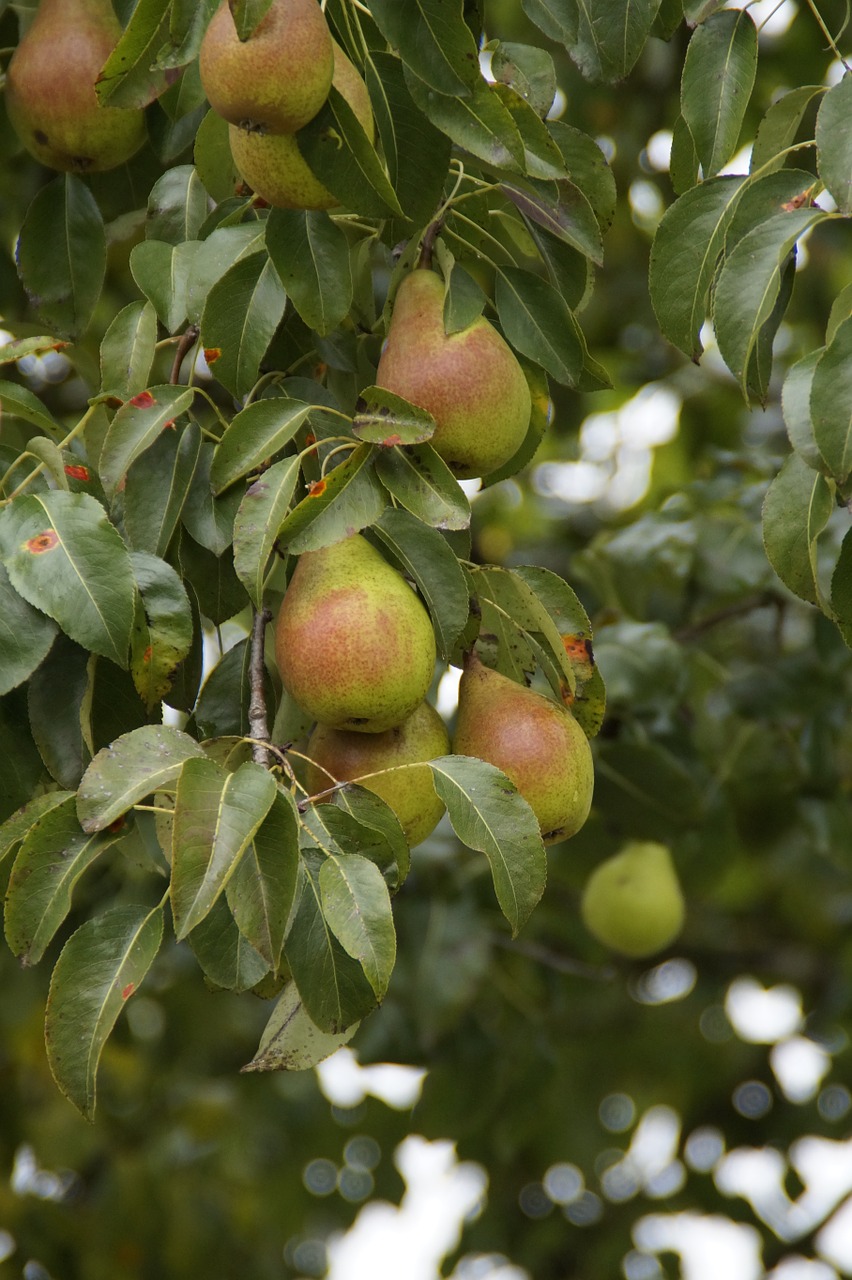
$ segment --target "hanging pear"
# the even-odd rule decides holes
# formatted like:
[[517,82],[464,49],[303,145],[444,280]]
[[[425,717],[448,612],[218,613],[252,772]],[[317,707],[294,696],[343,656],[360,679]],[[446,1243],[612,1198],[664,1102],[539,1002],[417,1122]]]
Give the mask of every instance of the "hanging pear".
[[102,68],[123,33],[109,0],[42,0],[8,66],[5,90],[6,107],[11,124],[25,147],[42,163],[57,170],[81,173],[109,170],[123,163],[137,151],[146,137],[144,114],[141,108],[118,108],[100,105],[94,88]]
[[332,80],[334,61],[331,34],[317,0],[275,0],[249,39],[240,41],[227,0],[223,1],[207,28],[199,56],[199,73],[211,108],[231,123],[262,134],[295,132],[315,116],[327,97]]
[[643,958],[664,949],[679,935],[684,922],[685,908],[683,896],[669,849],[660,843],[633,841],[625,845],[620,852],[601,863],[587,881],[581,900],[581,916],[589,932],[607,947],[633,958]]
[[590,811],[594,780],[592,755],[587,736],[567,708],[485,666],[473,650],[467,657],[460,683],[454,752],[488,761],[507,775],[535,812],[545,844],[554,844],[575,834],[584,824]]
[[422,702],[432,680],[436,657],[435,637],[428,614],[417,595],[402,577],[364,537],[358,533],[323,549],[304,553],[298,560],[276,622],[276,662],[285,688],[304,711],[324,725],[376,734],[401,724]]
[[528,383],[516,356],[497,330],[481,315],[463,330],[447,335],[443,324],[444,283],[434,271],[419,267],[404,277],[397,291],[386,340],[377,369],[376,383],[432,413],[437,425],[430,442],[458,478],[485,476],[503,465],[516,453],[525,437],[530,422],[531,398]]
[[[338,206],[339,202],[314,174],[300,152],[296,137],[290,133],[266,133],[232,126],[229,131],[231,151],[235,166],[243,179],[252,190],[273,206],[290,209],[323,210]],[[337,43],[333,41],[334,69],[333,85],[346,99],[371,142],[375,131],[369,96],[365,81]]]
[[435,792],[431,771],[424,762],[449,754],[449,736],[444,722],[430,703],[424,701],[402,724],[380,733],[364,734],[318,725],[310,737],[306,752],[313,763],[308,766],[306,782],[310,792],[316,794],[336,781],[355,781],[375,793],[394,810],[410,848],[420,843],[432,832],[446,808]]

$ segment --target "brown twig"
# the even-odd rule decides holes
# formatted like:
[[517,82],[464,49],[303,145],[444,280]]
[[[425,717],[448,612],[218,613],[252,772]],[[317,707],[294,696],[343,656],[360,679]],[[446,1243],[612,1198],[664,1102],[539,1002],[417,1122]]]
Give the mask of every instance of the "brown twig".
[[674,634],[674,638],[682,642],[693,640],[705,632],[725,622],[758,610],[772,606],[779,610],[783,608],[783,600],[776,594],[768,590],[719,609],[688,625],[678,629]]
[[264,660],[264,649],[265,629],[272,616],[268,609],[253,610],[253,620],[251,637],[249,726],[252,743],[252,757],[254,762],[271,769],[273,762],[273,755],[269,745],[269,731],[264,686],[265,667]]
[[180,376],[180,370],[184,359],[199,337],[199,327],[193,324],[189,326],[181,336],[178,342],[169,380],[171,385],[178,385]]
[[431,268],[433,252],[435,243],[443,227],[445,217],[441,215],[432,221],[427,228],[423,236],[417,266],[421,268]]

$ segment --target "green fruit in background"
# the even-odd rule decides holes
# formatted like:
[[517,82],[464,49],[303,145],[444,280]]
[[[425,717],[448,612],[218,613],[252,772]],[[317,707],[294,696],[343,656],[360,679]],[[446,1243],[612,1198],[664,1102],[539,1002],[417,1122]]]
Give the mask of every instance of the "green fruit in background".
[[147,138],[143,109],[100,106],[94,87],[103,66],[123,33],[109,0],[43,0],[8,66],[5,90],[6,107],[11,124],[25,147],[43,164],[62,171],[85,173],[111,169],[127,161]]
[[684,923],[685,903],[670,852],[664,845],[653,842],[630,842],[617,854],[599,865],[589,878],[582,895],[581,913],[584,923],[591,934],[605,945],[627,956],[638,958],[649,956],[667,947],[679,934]]
[[430,442],[458,478],[484,477],[504,464],[515,454],[526,436],[531,414],[531,398],[527,380],[513,352],[495,328],[482,316],[460,332],[447,334],[443,326],[444,283],[435,272],[419,267],[402,280],[396,295],[387,336],[377,370],[376,383],[432,413],[437,425]]
[[533,809],[546,844],[554,844],[575,834],[584,824],[590,811],[594,782],[593,761],[588,739],[570,712],[561,705],[485,666],[474,652],[469,653],[459,687],[459,702],[453,751],[488,761],[507,775]]
[[210,106],[230,123],[263,133],[294,133],[316,115],[326,98],[332,81],[334,58],[330,32],[317,0],[275,0],[249,39],[240,41],[228,2],[224,0],[208,26],[200,51],[199,72]]
[[[339,202],[314,174],[300,152],[296,136],[291,133],[266,133],[238,128],[232,125],[229,132],[232,155],[237,169],[248,186],[272,206],[291,209],[324,210],[338,206]],[[339,46],[334,41],[334,87],[345,97],[372,143],[375,131],[367,87],[357,70]]]
[[[411,765],[449,754],[449,737],[446,726],[437,711],[427,702],[423,702],[401,725],[380,733],[364,734],[318,725],[311,735],[306,752],[313,762],[307,769],[307,787],[312,794],[319,793],[334,781],[359,781],[365,775],[404,765]],[[418,768],[400,768],[397,772],[363,780],[362,785],[375,793],[395,811],[411,848],[429,836],[446,808],[435,792],[430,768],[424,765]]]
[[433,677],[436,655],[434,632],[426,609],[405,580],[364,537],[357,534],[323,549],[304,553],[299,559],[283,601],[276,624],[276,658],[283,685],[302,709],[322,724],[374,734],[398,726],[422,703]]

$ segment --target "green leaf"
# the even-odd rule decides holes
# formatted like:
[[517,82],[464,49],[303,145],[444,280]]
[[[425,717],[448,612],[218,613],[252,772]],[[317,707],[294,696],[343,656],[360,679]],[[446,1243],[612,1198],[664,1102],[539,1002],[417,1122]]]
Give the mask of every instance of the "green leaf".
[[[69,345],[66,341],[51,336],[40,335],[8,340],[0,340],[0,365],[7,364],[13,364],[27,356],[40,356],[52,352],[60,352]],[[25,390],[13,384],[3,382],[2,386],[12,388],[16,391]],[[36,397],[32,398],[40,405]]]
[[206,28],[218,4],[218,0],[173,0],[170,11],[169,41],[157,54],[157,66],[164,68],[180,67],[197,57]]
[[831,607],[836,623],[847,646],[852,647],[852,535],[848,530],[842,542],[839,556],[831,579]]
[[101,391],[128,401],[147,387],[154,358],[157,335],[157,315],[151,302],[136,301],[131,303],[116,314],[106,333],[100,347]]
[[286,458],[269,468],[246,490],[235,518],[233,545],[235,570],[255,607],[261,609],[268,563],[291,502],[300,470],[299,458]]
[[352,426],[354,436],[366,442],[391,447],[395,445],[407,445],[420,443],[431,438],[435,429],[435,421],[432,414],[385,388],[371,385],[360,391]]
[[332,87],[326,102],[317,115],[295,135],[300,152],[315,175],[333,196],[350,211],[372,218],[403,216],[403,211],[378,155],[351,106],[343,95]]
[[189,944],[208,981],[218,988],[239,992],[249,991],[269,973],[269,964],[240,932],[224,898],[219,897],[203,920],[193,928],[188,937]]
[[531,180],[504,180],[500,185],[501,190],[528,220],[539,225],[557,239],[571,246],[597,264],[603,263],[603,250],[600,228],[592,207],[585,195],[574,183],[566,180],[555,183],[537,183]]
[[191,584],[196,594],[201,614],[215,625],[219,625],[245,608],[248,602],[244,586],[236,576],[231,548],[218,557],[194,541],[187,533],[181,534],[179,556],[182,573]]
[[0,404],[4,417],[17,417],[38,427],[50,436],[57,436],[63,433],[59,423],[54,419],[36,395],[27,388],[7,381],[0,381]]
[[705,180],[717,174],[732,157],[736,149],[755,79],[757,62],[757,30],[748,10],[726,10],[709,17],[692,35],[684,62],[681,89],[681,111],[693,140]]
[[264,248],[264,227],[256,222],[247,222],[237,226],[217,227],[201,244],[193,259],[187,287],[187,302],[188,318],[191,322],[200,323],[210,291],[236,264],[256,255]]
[[723,248],[726,234],[741,196],[744,178],[737,176],[711,178],[683,194],[665,213],[656,231],[650,257],[649,284],[651,300],[661,330],[671,342],[693,360],[698,360],[703,350],[699,334],[707,314],[708,294],[718,258]]
[[404,572],[415,581],[432,619],[439,650],[443,657],[449,658],[468,617],[469,601],[466,580],[456,557],[443,536],[404,510],[388,508],[371,530],[390,551]]
[[278,534],[279,546],[294,554],[321,548],[359,531],[377,520],[386,506],[386,496],[376,476],[374,466],[374,446],[360,443],[345,459],[326,474],[325,478],[312,485],[307,496],[300,501],[283,522]]
[[266,241],[268,252],[294,308],[308,327],[323,335],[329,334],[348,314],[352,301],[352,282],[349,243],[343,229],[324,211],[287,210],[272,208],[266,226]]
[[444,332],[449,335],[466,330],[482,313],[487,300],[484,291],[468,272],[458,264],[451,261],[449,273],[446,273],[446,283],[443,312]]
[[23,689],[10,690],[0,701],[0,757],[5,763],[0,775],[0,821],[4,820],[33,796],[37,787],[45,782],[44,767],[27,725],[27,712],[26,695]]
[[126,108],[141,108],[147,106],[165,90],[170,82],[168,73],[155,67],[158,52],[168,40],[169,24],[169,0],[138,0],[122,36],[102,69],[95,87],[101,105]]
[[89,713],[93,685],[90,676],[88,651],[59,634],[46,658],[32,675],[27,690],[28,713],[31,732],[46,767],[52,776],[61,786],[76,789],[92,756],[91,730]]
[[852,111],[852,74],[847,72],[842,79],[831,87],[822,99],[816,121],[817,160],[819,175],[828,191],[834,198],[841,213],[848,215],[852,212],[852,135],[850,135],[849,122]]
[[543,367],[556,380],[568,386],[575,386],[583,366],[583,349],[576,333],[576,322],[565,301],[551,284],[539,277],[519,269],[507,267],[498,272],[495,299],[501,323],[507,339],[515,348]]
[[159,384],[141,392],[123,404],[112,420],[102,447],[99,467],[101,480],[108,495],[113,496],[132,463],[157,441],[162,432],[173,427],[177,418],[189,409],[195,397],[195,388]]
[[83,830],[90,833],[107,828],[136,804],[155,792],[168,789],[178,777],[185,762],[190,759],[203,757],[204,753],[196,741],[185,733],[166,725],[148,725],[135,729],[121,736],[97,753],[82,778],[77,795],[77,813]]
[[233,0],[232,13],[235,28],[240,41],[245,41],[250,38],[270,8],[271,0]]
[[488,566],[471,570],[471,576],[482,613],[480,640],[496,650],[496,666],[501,673],[520,683],[527,683],[536,665],[540,666],[561,701],[572,696],[575,690],[575,677],[559,632],[549,614],[529,585],[511,570]]
[[605,812],[619,835],[637,839],[672,840],[674,832],[701,824],[703,818],[701,794],[689,770],[673,755],[655,743],[602,742],[595,761],[595,803],[600,812]]
[[256,1054],[241,1070],[246,1072],[311,1069],[330,1056],[351,1039],[360,1023],[354,1022],[344,1032],[329,1034],[320,1030],[307,1013],[295,983],[290,981],[284,989],[263,1032]]
[[[206,678],[195,708],[195,719],[200,736],[206,739],[227,735],[245,735],[250,732],[249,715],[251,691],[250,644],[248,637],[229,649]],[[266,692],[269,703],[269,688]]]
[[672,185],[677,195],[681,196],[697,184],[699,180],[700,163],[694,140],[687,124],[682,115],[678,115],[673,126],[673,136],[670,156],[669,169]]
[[11,872],[6,895],[4,925],[6,940],[13,953],[26,965],[37,965],[70,910],[74,887],[88,867],[120,837],[118,832],[87,835],[81,831],[76,812],[76,796],[68,794],[62,804],[54,807],[30,828],[21,845]]
[[578,19],[577,0],[522,0],[522,7],[527,16],[551,39],[563,44],[569,51],[576,41],[578,29]]
[[406,84],[400,59],[389,53],[372,51],[366,65],[365,73],[390,182],[407,217],[419,227],[429,219],[439,202],[450,159],[451,140],[436,128],[414,103]]
[[815,97],[825,93],[825,86],[808,85],[798,87],[786,93],[768,108],[758,128],[750,160],[750,172],[754,173],[770,165],[774,168],[779,168],[785,164],[787,158],[783,153],[793,144],[805,113]]
[[279,452],[291,441],[310,413],[312,406],[287,397],[271,397],[255,401],[236,414],[225,431],[216,449],[210,470],[210,478],[215,493],[219,494],[237,480],[256,470]]
[[4,568],[0,563],[0,696],[28,679],[49,653],[57,632],[56,626],[45,614],[34,608],[14,589]]
[[559,148],[542,120],[518,92],[505,84],[498,83],[492,86],[492,91],[499,99],[515,123],[522,141],[524,152],[524,170],[531,178],[556,181],[567,178],[566,167]]
[[568,46],[572,59],[588,79],[612,81],[622,80],[634,65],[644,47],[660,5],[660,0],[633,0],[629,3],[614,3],[610,0],[581,0],[577,3],[576,36]]
[[88,1120],[94,1118],[97,1070],[103,1048],[125,1003],[142,983],[159,949],[163,932],[163,912],[160,906],[147,913],[144,908],[119,906],[85,922],[71,937],[62,950],[52,976],[45,1017],[45,1036],[49,1065],[59,1089]]
[[102,216],[92,194],[82,181],[73,175],[66,174],[55,179],[40,190],[29,207],[18,242],[17,255],[18,271],[25,289],[39,317],[61,337],[76,338],[87,328],[102,290],[106,268],[106,238]]
[[233,523],[243,493],[238,486],[220,495],[215,494],[211,482],[211,470],[215,455],[213,443],[204,440],[201,445],[198,458],[181,513],[183,524],[195,541],[216,555],[221,555],[230,547],[233,537]]
[[276,795],[275,781],[269,771],[251,762],[244,763],[233,773],[229,773],[211,759],[187,759],[179,776],[173,822],[173,846],[171,899],[176,935],[179,940],[204,919],[235,870],[237,863],[273,805]]
[[489,862],[498,903],[516,936],[544,892],[547,868],[546,855],[535,816],[512,782],[499,770],[486,762],[469,757],[450,755],[430,764],[436,791],[447,807],[449,819],[459,839],[470,848],[485,853]]
[[614,175],[599,145],[593,138],[561,120],[548,122],[548,127],[564,159],[571,181],[587,199],[593,210],[601,230],[605,231],[612,223],[616,211],[617,195]]
[[132,463],[127,473],[124,494],[124,526],[131,549],[164,557],[178,526],[200,455],[201,433],[196,424],[190,423],[181,431],[163,431],[153,444]]
[[215,378],[237,398],[245,397],[257,380],[260,363],[284,313],[286,295],[273,265],[265,253],[256,253],[236,262],[210,289],[201,318],[201,337],[207,361]]
[[415,0],[407,6],[400,5],[398,0],[375,0],[371,5],[371,14],[388,43],[401,54],[402,60],[428,85],[442,94],[468,96],[481,79],[477,49],[472,33],[464,21],[460,0],[448,4],[443,0]]
[[398,503],[424,523],[434,528],[452,530],[466,529],[470,523],[470,507],[468,499],[448,466],[429,444],[382,450],[376,458],[376,473],[382,484]]
[[[374,862],[384,876],[389,888],[397,889],[404,883],[410,868],[410,851],[400,823],[394,811],[375,792],[351,783],[336,794],[335,803],[346,815],[355,821],[361,834],[357,851]],[[323,814],[329,806],[322,806]]]
[[788,255],[804,232],[830,215],[818,209],[781,213],[769,218],[743,237],[726,260],[719,275],[714,298],[714,322],[720,353],[746,395],[748,367],[761,329],[772,313],[781,288],[782,276]]
[[790,254],[782,271],[779,289],[771,312],[760,328],[749,362],[746,379],[748,393],[757,399],[759,403],[765,407],[769,397],[772,368],[774,340],[782,322],[791,298],[796,274],[796,263],[794,254]]
[[185,241],[198,240],[201,228],[208,215],[208,195],[193,165],[181,165],[167,170],[154,184],[149,194],[145,229],[146,239],[177,245]]
[[200,245],[198,241],[181,242],[175,245],[155,239],[147,239],[133,248],[130,255],[130,267],[135,281],[154,307],[161,322],[168,333],[176,333],[185,323],[188,309],[187,292],[195,261]]
[[791,445],[808,465],[815,470],[821,470],[826,466],[815,439],[810,404],[811,391],[814,372],[825,348],[818,348],[792,365],[785,379],[782,390],[782,405],[784,419]]
[[296,892],[299,863],[299,818],[295,802],[288,793],[278,788],[272,806],[246,849],[226,887],[228,903],[241,934],[247,939],[273,970],[278,969],[287,927]]
[[54,619],[66,634],[88,649],[126,668],[134,605],[134,591],[127,549],[100,503],[88,495],[53,491],[42,494],[23,494],[4,510],[0,519],[0,552],[13,587],[33,606]]
[[511,86],[529,105],[540,118],[546,116],[553,104],[557,86],[556,72],[553,59],[549,52],[534,45],[500,41],[493,53],[491,63],[491,72],[497,82]]
[[318,879],[323,916],[346,952],[360,963],[377,999],[381,1001],[386,993],[396,956],[396,940],[389,894],[384,878],[373,862],[355,853],[342,857],[331,855],[320,866]]
[[834,508],[833,488],[822,475],[812,470],[795,452],[788,458],[768,489],[763,508],[763,539],[767,556],[775,571],[787,587],[802,599],[814,604],[819,604],[816,540],[828,521]]
[[285,943],[285,954],[301,999],[310,1018],[320,1030],[336,1036],[356,1023],[376,1006],[376,998],[360,964],[342,948],[322,913],[322,898],[318,880],[324,857],[317,850],[307,849],[302,853],[303,887],[298,907]]
[[147,711],[152,711],[167,694],[177,667],[188,655],[192,641],[193,627],[190,603],[181,579],[172,567],[162,559],[144,552],[133,552],[130,557],[139,596],[131,641],[130,668],[134,684]]
[[833,477],[841,484],[845,483],[852,469],[852,317],[839,326],[832,341],[819,356],[814,368],[811,386],[810,406],[815,442]]
[[[211,109],[205,115],[197,131],[193,155],[195,167],[206,190],[217,204],[233,200],[240,179],[232,156],[228,122]],[[242,224],[257,231],[257,224]]]
[[832,304],[826,328],[826,344],[830,344],[833,340],[841,323],[852,315],[852,284],[845,286],[835,298]]
[[65,801],[75,793],[68,791],[52,791],[38,796],[17,810],[0,825],[0,861],[6,858],[11,851],[23,841],[29,831],[47,815],[64,805]]
[[405,64],[404,71],[406,84],[415,104],[424,115],[456,144],[493,167],[515,173],[525,173],[524,144],[514,119],[495,91],[482,78],[474,85],[469,96],[461,97],[448,96],[428,86]]

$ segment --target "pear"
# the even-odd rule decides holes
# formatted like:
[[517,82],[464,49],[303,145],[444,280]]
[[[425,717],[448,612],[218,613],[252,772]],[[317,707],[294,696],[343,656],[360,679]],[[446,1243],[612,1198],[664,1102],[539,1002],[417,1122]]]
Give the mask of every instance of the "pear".
[[[421,763],[449,753],[449,737],[445,724],[436,710],[425,700],[401,725],[379,733],[365,734],[318,725],[309,739],[307,754],[313,762],[307,769],[307,787],[315,795],[336,781],[356,781],[375,793],[394,810],[410,847],[417,845],[430,834],[443,814],[445,806],[436,794],[429,767]],[[413,764],[389,774],[379,772]]]
[[331,34],[317,0],[275,0],[252,35],[245,42],[239,39],[228,2],[223,0],[206,30],[199,57],[199,72],[210,106],[230,123],[261,133],[293,133],[316,115],[328,95],[334,64]]
[[[290,209],[323,210],[338,206],[339,202],[317,178],[301,154],[296,137],[290,133],[264,133],[238,128],[232,125],[229,132],[233,160],[242,178],[256,193],[273,206]],[[374,140],[375,130],[366,83],[341,48],[334,42],[334,86],[348,102],[371,142]]]
[[304,711],[323,725],[377,734],[401,724],[422,702],[432,679],[436,657],[435,637],[428,614],[417,595],[402,577],[363,536],[356,534],[325,548],[301,554],[287,589],[276,623],[276,660],[284,687]]
[[386,339],[377,370],[376,383],[429,411],[437,423],[430,442],[458,478],[486,476],[512,458],[525,438],[531,415],[531,395],[523,370],[507,342],[482,315],[462,331],[446,334],[443,320],[444,284],[437,274],[422,266],[403,278],[397,292]]
[[474,651],[467,656],[459,687],[459,701],[454,744],[455,753],[477,757],[495,765],[508,776],[535,812],[545,844],[554,844],[575,834],[585,822],[590,811],[594,780],[592,755],[587,736],[567,708],[485,666]]
[[94,88],[102,68],[123,33],[109,0],[43,0],[9,63],[4,94],[9,120],[24,146],[42,163],[57,170],[81,173],[109,170],[123,163],[139,149],[146,137],[144,114],[141,108],[117,108],[100,105]]
[[600,864],[586,883],[581,900],[581,916],[589,932],[606,946],[629,957],[640,958],[656,953],[669,945],[680,934],[685,914],[684,900],[669,849],[660,843],[634,841],[625,845],[619,853]]

